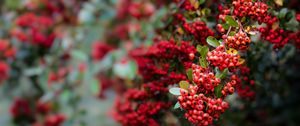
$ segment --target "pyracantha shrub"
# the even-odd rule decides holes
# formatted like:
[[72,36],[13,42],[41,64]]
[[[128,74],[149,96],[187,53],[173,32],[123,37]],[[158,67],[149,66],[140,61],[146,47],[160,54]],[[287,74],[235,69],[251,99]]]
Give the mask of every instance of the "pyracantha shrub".
[[[297,78],[297,65],[285,66],[285,62],[291,62],[289,58],[296,52],[294,47],[289,44],[294,44],[296,48],[300,48],[300,39],[299,24],[300,18],[297,0],[270,0],[266,1],[256,0],[156,0],[110,0],[104,1],[90,0],[28,0],[20,2],[5,0],[0,6],[4,13],[1,13],[0,30],[0,82],[2,88],[0,94],[5,94],[4,98],[12,98],[8,111],[14,125],[49,126],[76,125],[92,125],[88,121],[93,120],[99,125],[104,125],[97,115],[89,116],[88,113],[99,114],[110,109],[104,109],[100,106],[107,103],[95,100],[106,100],[110,102],[114,100],[114,104],[108,114],[119,124],[125,126],[157,126],[194,125],[198,126],[209,125],[254,125],[258,122],[262,125],[288,125],[277,116],[286,105],[294,104],[296,100],[285,99],[290,96],[297,97],[297,87],[289,92],[284,92],[287,88],[276,83],[289,82],[283,86],[293,85],[292,80],[285,80],[288,75]],[[276,119],[268,119],[265,113],[271,111],[275,105],[276,113],[272,113]],[[284,113],[284,118],[293,119],[293,114]],[[271,88],[280,91],[275,94]],[[262,111],[260,107],[269,107]],[[246,113],[242,117],[239,113]],[[275,124],[271,121],[276,120]]]

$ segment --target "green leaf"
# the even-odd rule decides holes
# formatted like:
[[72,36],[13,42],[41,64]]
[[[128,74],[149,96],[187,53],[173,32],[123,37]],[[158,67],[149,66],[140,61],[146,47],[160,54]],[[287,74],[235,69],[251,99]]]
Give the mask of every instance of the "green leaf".
[[229,34],[229,36],[233,36],[237,33],[234,31],[230,31]]
[[24,70],[24,75],[29,76],[40,75],[44,70],[44,68],[40,67],[35,67],[33,68],[29,68]]
[[216,77],[222,79],[226,77],[228,73],[228,68],[224,69],[220,74],[219,70],[217,70]]
[[179,84],[180,88],[188,90],[189,84],[189,82],[185,81],[180,81]]
[[204,8],[201,10],[201,14],[204,15],[210,15],[211,14],[211,10],[208,8]]
[[131,74],[127,76],[132,79],[133,79],[137,73],[138,67],[137,69],[137,65],[134,61],[129,61],[128,63],[130,72],[129,73]]
[[88,58],[87,54],[79,50],[72,50],[71,52],[71,56],[76,59],[82,61],[87,61],[88,59]]
[[204,46],[199,45],[198,45],[197,44],[196,49],[200,54],[203,47]]
[[207,68],[208,64],[208,63],[206,59],[207,58],[201,57],[199,58],[200,64],[200,66],[204,68]]
[[176,102],[175,106],[174,104],[174,109],[176,109],[180,108],[180,103],[178,102]]
[[220,44],[217,39],[211,36],[209,36],[209,38],[208,36],[206,40],[208,44],[214,47],[216,47],[220,45]]
[[189,68],[186,73],[187,73],[187,76],[190,81],[193,81],[192,70],[193,69]]
[[22,5],[23,5],[21,1],[19,0],[5,0],[4,2],[4,6],[2,7],[6,7],[10,9],[15,9],[13,10],[23,7]]
[[241,20],[241,22],[245,22],[246,21],[246,17],[243,17]]
[[214,88],[215,94],[218,98],[221,97],[222,93],[221,92],[223,87],[224,86],[220,84]]
[[176,87],[172,87],[174,88],[170,88],[169,91],[171,94],[176,95],[181,95],[180,92],[180,88]]
[[289,21],[293,18],[293,13],[291,11],[287,13],[285,17],[286,20]]
[[200,5],[204,3],[206,1],[204,0],[199,0],[199,3]]
[[203,58],[206,58],[207,54],[209,50],[210,49],[206,46],[203,46],[203,47],[200,53]]
[[70,91],[68,90],[64,90],[61,95],[60,97],[62,101],[63,100],[65,102],[69,100],[72,95]]
[[221,43],[223,42],[223,39],[220,39],[218,40],[220,44]]
[[196,50],[197,48],[197,50],[200,54],[202,57],[206,57],[207,53],[209,50],[210,49],[206,46],[197,45]]
[[288,10],[287,8],[282,8],[279,13],[278,17],[281,19],[285,18],[286,14],[287,14]]
[[217,39],[211,36],[208,36],[206,39],[207,44],[212,45],[210,46],[216,47],[220,45],[220,44]]
[[96,94],[100,93],[99,82],[97,79],[93,79],[93,80],[90,85],[91,92],[95,95],[98,95]]
[[227,24],[234,27],[238,27],[239,25],[238,24],[232,16],[227,15],[226,17],[225,15],[225,20]]
[[[293,16],[293,18],[289,20],[289,21],[284,24],[285,28],[288,30],[294,31],[298,31],[299,22],[297,21],[295,16]],[[296,15],[295,12],[292,12],[292,15]]]
[[125,63],[118,63],[114,64],[113,69],[114,74],[121,78],[126,79],[130,79],[130,80],[134,79],[135,75],[136,77],[137,71],[137,66],[135,62],[130,60],[131,61],[129,61]]
[[54,98],[54,96],[55,96],[53,92],[47,92],[40,98],[41,102],[47,102]]
[[230,26],[226,23],[222,24],[221,24],[224,29],[227,30],[228,30]]
[[[206,68],[208,65],[208,63],[206,59],[207,54],[209,50],[210,49],[206,46],[201,46],[201,49],[200,47],[201,50],[198,50],[198,47],[197,49],[200,53],[201,57],[199,59],[200,65],[204,68]],[[219,44],[218,40],[217,43]]]

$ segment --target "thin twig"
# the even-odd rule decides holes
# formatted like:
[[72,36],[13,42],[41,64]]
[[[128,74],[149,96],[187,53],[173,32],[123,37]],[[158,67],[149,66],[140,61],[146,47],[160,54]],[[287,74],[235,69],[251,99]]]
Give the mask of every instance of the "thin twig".
[[238,19],[237,21],[239,25],[239,31],[244,31],[243,27],[240,21]]
[[232,28],[232,26],[230,26],[226,34],[226,36],[228,36]]

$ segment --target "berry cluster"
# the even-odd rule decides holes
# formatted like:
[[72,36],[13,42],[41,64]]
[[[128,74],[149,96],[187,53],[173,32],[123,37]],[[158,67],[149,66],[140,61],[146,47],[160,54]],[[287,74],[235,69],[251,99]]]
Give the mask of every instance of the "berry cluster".
[[[183,5],[182,3],[181,8],[183,8],[188,11],[195,11],[196,9],[192,4],[190,1],[191,0],[184,0]],[[178,0],[179,2],[181,1],[179,0]]]
[[293,41],[294,39],[294,45],[295,43],[296,48],[300,49],[300,32],[295,32],[297,33],[293,33],[290,37]]
[[1,51],[0,56],[2,58],[13,58],[15,56],[16,52],[17,51],[15,47],[14,47],[6,40],[0,40],[0,53]]
[[263,22],[266,23],[267,26],[265,27],[261,27],[257,30],[260,31],[261,35],[260,37],[273,44],[274,44],[273,48],[281,48],[286,44],[289,42],[294,42],[296,48],[300,48],[299,43],[299,32],[294,32],[286,30],[283,29],[278,27],[275,23],[278,22],[278,18],[274,16],[266,16]]
[[277,17],[268,15],[269,16],[264,17],[264,20],[263,21],[259,21],[259,23],[263,23],[267,24],[268,27],[272,27],[273,24],[278,21],[278,18]]
[[9,77],[9,74],[10,68],[8,64],[6,62],[0,61],[0,84]]
[[225,21],[225,16],[230,14],[230,9],[227,8],[227,7],[220,5],[218,7],[219,12],[220,12],[218,16],[217,15],[217,19],[222,19],[220,20]]
[[216,26],[217,30],[221,33],[225,33],[225,30],[221,24],[217,24]]
[[[181,80],[187,79],[185,75],[181,73],[171,72],[169,74],[170,66],[170,62],[165,61],[180,60],[185,61],[189,61],[189,54],[192,53],[196,52],[195,48],[186,42],[182,41],[180,46],[176,45],[174,41],[170,40],[172,41],[161,41],[152,46],[148,49],[140,49],[132,50],[131,52],[131,56],[135,59],[137,63],[139,68],[139,72],[142,76],[145,82],[146,82],[143,86],[144,88],[149,89],[150,92],[167,92],[168,90],[167,86],[171,84],[177,83]],[[148,50],[149,51],[144,51],[144,50]],[[160,63],[158,64],[155,63]]]
[[65,67],[66,68],[60,68],[56,71],[50,72],[48,78],[48,83],[49,85],[55,82],[63,82],[68,73],[71,71],[69,68]]
[[240,69],[240,73],[241,79],[236,79],[237,85],[236,84],[237,92],[237,93],[240,97],[245,98],[250,98],[250,99],[254,98],[255,94],[255,92],[250,88],[254,86],[255,82],[254,80],[250,79],[249,80],[250,72],[250,68],[249,68],[246,66],[242,66],[238,69]]
[[288,33],[286,32],[282,29],[275,29],[275,30],[270,27],[261,27],[262,28],[259,28],[260,33],[261,31],[261,37],[266,40],[273,44],[274,44],[274,48],[282,48],[287,42],[288,44],[288,42],[290,38],[288,37]]
[[17,18],[15,22],[17,26],[21,27],[20,28],[14,29],[12,31],[12,35],[19,39],[20,41],[25,42],[29,42],[33,44],[39,45],[43,47],[50,47],[52,44],[56,36],[55,33],[51,33],[49,34],[48,32],[54,24],[54,23],[53,19],[47,16],[39,16],[33,13],[26,13],[21,16]]
[[231,78],[231,80],[225,84],[221,92],[223,96],[228,96],[226,95],[234,93],[235,89],[235,87],[237,84],[237,79],[239,79],[236,75],[232,75]]
[[121,124],[125,126],[142,125],[159,126],[158,122],[156,121],[155,120],[155,115],[157,115],[161,110],[166,109],[171,105],[169,103],[159,102],[153,102],[149,101],[140,103],[133,102],[126,99],[123,101],[119,100],[121,99],[116,99],[114,112],[113,110],[112,114],[113,118],[120,122]]
[[17,100],[16,98],[10,108],[10,112],[13,117],[16,118],[23,116],[28,116],[29,118],[32,114],[32,108],[31,110],[30,105],[28,101],[24,99],[17,98]]
[[44,122],[40,123],[41,122],[37,122],[33,124],[31,125],[33,126],[61,126],[65,119],[65,116],[61,114],[58,114],[54,115],[50,115],[46,116]]
[[65,116],[61,114],[56,114],[58,115],[50,115],[46,117],[44,124],[46,126],[58,126],[62,125],[63,121],[64,123],[65,117]]
[[49,113],[52,108],[52,105],[50,103],[46,102],[44,102],[38,101],[36,104],[36,109],[38,113],[45,114]]
[[93,47],[92,50],[91,55],[94,60],[101,60],[106,54],[112,50],[113,50],[113,47],[109,45],[104,43],[105,42],[95,42],[92,47]]
[[231,68],[236,67],[240,65],[239,61],[240,57],[238,54],[229,54],[225,52],[225,48],[224,45],[221,45],[216,48],[216,49],[212,51],[207,53],[207,59],[210,63],[211,65],[216,66],[221,70],[224,70],[226,68]]
[[[54,114],[56,115],[49,114],[49,112],[52,108],[50,104],[51,103],[44,103],[40,101],[36,102],[32,105],[30,101],[26,99],[16,98],[18,99],[15,99],[13,104],[11,105],[10,112],[13,117],[16,121],[27,121],[31,123],[32,123],[33,126],[61,126],[65,119],[65,116],[62,114]],[[44,120],[37,120],[38,116],[44,116],[43,119]]]
[[183,25],[184,30],[188,32],[188,33],[193,35],[194,37],[199,43],[206,44],[206,38],[209,36],[213,36],[214,34],[214,32],[210,29],[207,27],[205,23],[200,21],[195,21],[197,22],[189,23],[191,24],[185,23]]
[[141,2],[139,3],[132,3],[129,7],[129,14],[138,19],[142,18],[143,17],[149,17],[155,12],[155,8],[151,3],[147,2],[145,3]]
[[113,83],[114,83],[112,79],[103,74],[99,74],[97,78],[99,81],[99,86],[101,87],[101,91],[98,93],[98,97],[102,99],[106,98],[105,93],[105,91],[111,87]]
[[175,84],[182,80],[187,80],[186,75],[180,72],[176,72],[180,69],[169,65],[176,63],[175,60],[185,62],[189,65],[191,61],[188,55],[196,53],[196,48],[189,44],[189,42],[181,41],[179,46],[172,40],[169,41],[160,41],[148,48],[143,47],[132,50],[130,52],[131,57],[135,60],[138,65],[138,73],[143,77],[142,90],[134,89],[128,89],[123,95],[125,99],[122,101],[119,99],[116,100],[116,105],[114,110],[116,110],[113,115],[115,119],[124,125],[158,125],[157,120],[154,115],[156,115],[162,111],[170,107],[171,104],[163,99],[167,94],[168,90],[168,86]]
[[223,38],[225,42],[228,47],[233,48],[239,50],[247,50],[251,41],[249,37],[248,38],[247,34],[241,31],[237,33],[233,36],[227,36],[223,37]]
[[155,12],[155,8],[153,4],[149,2],[137,2],[125,0],[121,0],[117,6],[117,18],[120,19],[124,19],[129,17],[133,17],[137,19],[146,18],[151,16]]
[[209,72],[209,70],[205,68],[202,68],[201,66],[194,64],[192,65],[193,73],[193,80],[197,85],[199,88],[199,90],[204,91],[212,91],[213,93],[214,87],[218,86],[221,80],[218,78],[216,78],[213,72]]
[[296,14],[296,19],[299,23],[300,21],[300,13]]
[[190,86],[188,90],[182,89],[180,91],[181,96],[177,97],[181,107],[187,111],[184,116],[191,122],[196,125],[211,125],[214,119],[218,119],[220,115],[221,114],[229,107],[228,103],[222,100],[221,98],[215,99],[210,98],[201,93],[197,95],[198,86]]
[[147,92],[143,91],[144,90],[132,89],[128,89],[125,95],[125,98],[131,100],[143,100],[147,98],[148,96]]
[[190,45],[189,42],[183,41],[180,42],[180,46],[179,46],[175,43],[176,42],[172,40],[170,41],[161,41],[150,48],[146,55],[151,56],[149,57],[161,58],[170,59],[179,58],[179,60],[182,60],[189,59],[191,52],[193,55],[196,51],[195,47]]
[[267,15],[268,6],[264,3],[260,2],[254,2],[254,3],[250,0],[236,0],[232,2],[234,9],[233,14],[239,17],[242,17],[249,16],[251,19],[260,21],[264,20],[264,19]]
[[114,27],[111,32],[108,32],[106,33],[109,38],[108,42],[110,40],[120,39],[125,40],[129,39],[129,33],[133,31],[137,32],[141,30],[139,29],[141,29],[139,24],[133,23],[126,23],[122,24],[119,24]]
[[[219,20],[221,22],[225,22],[225,17],[226,15],[230,15],[230,8],[229,10],[226,6],[218,5],[218,7],[219,13],[217,17],[216,16],[217,20]],[[225,30],[225,28],[221,25],[223,24],[217,24],[216,27],[217,31],[218,31],[223,34],[224,34]]]

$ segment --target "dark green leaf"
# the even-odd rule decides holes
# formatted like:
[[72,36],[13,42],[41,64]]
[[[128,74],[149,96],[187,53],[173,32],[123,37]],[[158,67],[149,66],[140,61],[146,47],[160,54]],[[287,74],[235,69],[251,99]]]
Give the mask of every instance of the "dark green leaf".
[[225,15],[225,20],[227,24],[234,27],[238,27],[238,24],[232,16],[227,15],[226,17]]
[[220,74],[219,70],[217,70],[216,77],[222,79],[226,77],[228,73],[228,68],[224,69]]
[[188,90],[189,84],[189,82],[185,81],[180,81],[179,84],[180,88]]
[[291,20],[293,17],[293,13],[292,12],[288,12],[285,17],[287,21]]
[[174,104],[174,109],[178,109],[180,107],[180,103],[178,102],[176,102],[175,106]]
[[226,23],[225,23],[221,25],[223,26],[222,27],[226,30],[228,30],[230,26]]
[[204,3],[206,1],[204,0],[199,0],[199,3],[200,5]]
[[220,84],[214,88],[215,94],[218,98],[221,97],[222,93],[221,93],[223,86]]
[[214,47],[216,47],[220,45],[220,44],[217,39],[211,36],[209,36],[209,38],[208,36],[206,40],[208,44]]
[[187,71],[187,76],[190,81],[193,81],[192,70],[190,67]]
[[197,45],[196,50],[197,48],[197,50],[200,54],[202,57],[206,57],[207,53],[209,50],[210,49],[206,46]]
[[210,49],[206,46],[203,46],[203,47],[200,53],[203,58],[206,58],[207,54],[209,50]]
[[200,65],[201,67],[206,68],[207,68],[208,64],[207,60],[205,59],[207,58],[202,57],[200,59],[199,57]]
[[180,88],[176,87],[172,87],[174,88],[170,88],[169,91],[171,94],[176,95],[180,95]]
[[285,18],[286,14],[287,14],[288,10],[287,8],[284,8],[280,10],[278,17],[282,19]]

